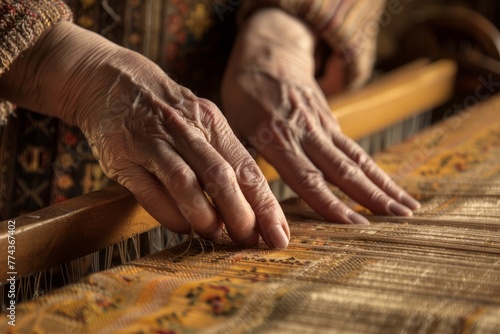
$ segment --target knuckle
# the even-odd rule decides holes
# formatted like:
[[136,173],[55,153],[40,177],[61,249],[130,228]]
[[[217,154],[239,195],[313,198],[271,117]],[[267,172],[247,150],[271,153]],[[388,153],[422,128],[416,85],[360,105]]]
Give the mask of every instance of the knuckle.
[[209,142],[219,142],[223,146],[231,146],[232,140],[236,138],[233,132],[229,126],[225,118],[220,111],[216,105],[209,100],[199,98],[199,105],[201,112],[201,126],[203,127],[203,131],[206,135],[205,136]]
[[369,194],[369,197],[368,202],[371,203],[383,203],[386,198],[387,200],[387,196],[382,192],[378,190],[375,190]]
[[199,100],[199,105],[203,112],[204,116],[205,124],[213,126],[219,126],[224,119],[221,113],[215,104],[208,100],[201,98]]
[[177,204],[179,210],[183,216],[189,220],[195,215],[197,215],[200,213],[203,203],[201,203],[195,200],[196,201],[188,202],[182,202]]
[[235,176],[234,171],[231,166],[227,163],[217,163],[208,168],[206,172],[206,176],[207,180],[217,183],[222,184],[226,182],[230,182],[234,180]]
[[396,190],[397,188],[396,184],[394,183],[392,179],[391,180],[388,176],[386,177],[382,177],[380,181],[380,185],[379,185],[381,189],[388,191],[392,190]]
[[200,104],[200,106],[206,109],[207,110],[218,111],[218,109],[216,105],[211,101],[207,99],[203,98],[198,98],[198,100]]
[[167,183],[167,187],[176,195],[181,195],[185,196],[192,193],[196,187],[197,181],[195,176],[192,170],[187,166],[180,166],[169,172],[169,173],[166,179]]
[[267,184],[265,179],[260,170],[253,159],[249,158],[245,158],[235,167],[235,172],[238,178],[240,183],[246,186],[261,186]]
[[320,187],[320,186],[324,181],[324,179],[322,173],[316,170],[302,170],[297,174],[296,179],[297,186],[301,188],[302,189],[314,189]]
[[217,196],[222,193],[227,194],[234,192],[236,189],[235,175],[234,171],[230,165],[226,163],[220,163],[212,166],[208,168],[205,174],[206,186],[206,190],[209,195],[213,197]]
[[354,179],[359,178],[361,173],[362,173],[360,166],[354,162],[350,160],[342,160],[337,164],[336,169],[337,179],[340,180],[350,180]]
[[277,201],[274,196],[268,196],[270,197],[261,198],[257,199],[257,201],[253,207],[256,216],[261,217],[270,214],[274,214],[279,210],[281,210]]
[[368,155],[363,152],[359,151],[355,151],[352,156],[353,161],[362,169],[364,170],[367,169],[371,169],[371,159]]

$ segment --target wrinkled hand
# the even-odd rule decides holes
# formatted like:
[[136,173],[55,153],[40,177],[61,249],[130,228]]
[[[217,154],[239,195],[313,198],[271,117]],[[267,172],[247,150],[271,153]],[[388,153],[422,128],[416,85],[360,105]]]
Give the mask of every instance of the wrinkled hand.
[[[174,232],[189,233],[192,229],[202,237],[212,239],[221,235],[223,223],[233,241],[245,245],[255,245],[259,240],[259,234],[270,247],[283,248],[287,246],[289,238],[288,226],[280,207],[270,191],[265,179],[252,158],[237,139],[218,108],[212,102],[197,97],[188,89],[175,83],[156,65],[143,56],[117,46],[94,34],[67,23],[60,23],[52,30],[62,29],[62,36],[56,44],[61,51],[51,51],[50,58],[60,62],[55,69],[61,76],[59,87],[60,102],[52,104],[52,108],[62,110],[62,118],[80,127],[106,174],[129,189],[144,208],[161,223]],[[48,85],[50,80],[54,81],[54,66],[50,78],[41,79]],[[213,205],[204,193],[210,195]],[[66,62],[68,56],[75,61]]]
[[227,119],[237,134],[247,139],[256,150],[277,169],[284,181],[316,211],[328,220],[343,223],[368,224],[366,218],[354,212],[334,196],[328,186],[328,182],[337,186],[353,199],[377,214],[410,215],[420,204],[393,182],[358,145],[343,134],[337,121],[332,115],[325,98],[314,77],[314,40],[312,35],[302,23],[278,10],[268,9],[257,13],[248,21],[238,37],[225,74],[222,92],[223,105]]

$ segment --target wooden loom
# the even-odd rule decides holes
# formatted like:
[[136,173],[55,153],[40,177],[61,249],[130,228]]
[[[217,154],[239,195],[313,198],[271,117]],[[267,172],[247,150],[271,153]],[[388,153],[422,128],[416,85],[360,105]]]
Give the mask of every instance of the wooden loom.
[[[98,333],[130,332],[185,333],[190,332],[213,333],[282,333],[379,332],[497,333],[500,328],[500,163],[500,118],[496,115],[500,106],[500,96],[496,95],[475,108],[469,109],[427,130],[421,135],[378,155],[376,161],[424,204],[411,218],[373,216],[359,208],[371,221],[371,226],[337,225],[321,221],[299,199],[282,203],[291,227],[292,239],[288,250],[271,251],[264,245],[249,249],[238,248],[226,237],[212,244],[200,242],[186,243],[88,277],[81,282],[17,306],[17,327],[0,324],[0,328],[13,333],[30,331],[47,332],[61,330]],[[58,255],[57,246],[76,255],[75,246],[85,247],[86,242],[72,236],[76,229],[105,243],[155,224],[122,188],[115,187],[72,200],[16,219],[16,243],[32,247],[18,247],[19,274],[42,269],[44,264],[55,265],[47,254]],[[31,239],[42,228],[39,224],[46,225],[52,245],[44,238]],[[29,263],[37,269],[28,269],[28,259],[21,256],[32,256]]]
[[[16,269],[18,277],[28,275],[55,267],[65,262],[76,259],[158,226],[158,222],[140,207],[131,194],[124,188],[119,185],[72,199],[32,213],[16,218],[16,244],[25,246],[16,248]],[[356,138],[361,138],[416,113],[441,103],[450,97],[453,87],[456,66],[453,61],[445,60],[434,63],[424,60],[419,60],[403,68],[358,92],[330,100],[330,104],[346,133]],[[7,221],[0,223],[0,251],[7,253],[8,239]],[[277,173],[263,161],[259,161],[261,167],[269,181],[276,179]],[[358,126],[348,125],[354,119],[367,119],[367,123],[352,122]],[[0,258],[1,268],[7,268],[7,258]],[[6,271],[0,273],[0,282],[5,282],[7,275]],[[417,90],[419,94],[413,94]]]
[[[489,22],[467,10],[452,10],[445,8],[444,13],[440,11],[433,13],[427,23],[423,22],[403,36],[403,40],[414,40],[412,33],[417,33],[424,36],[428,44],[407,47],[409,53],[436,58],[449,58],[435,61],[428,59],[419,59],[395,70],[358,91],[345,94],[329,99],[329,103],[344,132],[353,139],[363,138],[411,116],[433,108],[453,98],[457,90],[457,85],[463,94],[469,94],[479,82],[468,80],[470,76],[494,74],[500,76],[497,59],[500,59],[500,34]],[[158,226],[158,223],[138,206],[130,193],[121,187],[117,186],[80,197],[16,219],[19,242],[30,246],[22,249],[17,255],[21,260],[17,269],[20,276],[28,275],[85,255]],[[464,56],[457,52],[445,52],[437,47],[439,43],[437,30],[448,28],[450,38],[464,38],[463,33],[458,37],[454,36],[458,27],[459,32],[467,30],[471,36],[466,36],[474,49],[479,50],[481,54],[471,52]],[[267,178],[271,182],[279,177],[275,170],[261,158],[258,162]],[[5,251],[7,231],[4,221],[0,226],[0,251]],[[430,45],[432,46],[428,54],[423,54],[421,50]],[[5,281],[6,273],[0,273],[0,283]],[[457,61],[460,66],[460,74],[456,81]],[[5,266],[6,259],[0,257],[0,265]],[[47,239],[38,237],[47,234]],[[458,22],[462,22],[465,29]],[[113,225],[108,223],[114,221]]]
[[[440,211],[432,208],[410,220],[370,216],[373,225],[368,228],[337,226],[310,219],[315,216],[300,202],[287,202],[282,206],[289,215],[293,233],[297,235],[288,252],[271,253],[263,247],[252,250],[235,249],[226,239],[217,244],[213,252],[202,252],[196,243],[189,251],[181,247],[138,261],[138,267],[151,276],[161,273],[165,278],[153,278],[159,281],[183,277],[182,270],[196,274],[201,278],[198,286],[234,290],[250,298],[240,305],[251,314],[245,317],[236,311],[218,313],[212,307],[192,324],[198,331],[210,324],[207,331],[236,332],[221,325],[222,321],[241,327],[240,331],[271,332],[303,332],[311,328],[311,319],[324,321],[315,329],[319,332],[335,328],[343,332],[389,330],[394,326],[411,330],[425,329],[434,332],[494,332],[500,328],[500,284],[493,279],[499,276],[500,245],[497,240],[500,229],[498,209],[499,189],[485,190],[483,215],[478,214],[476,224],[462,225],[468,214],[458,219],[454,212],[445,211],[445,222],[432,219]],[[18,276],[29,275],[90,253],[157,226],[156,222],[137,204],[130,193],[121,187],[117,186],[61,203],[16,219],[16,271]],[[358,92],[329,100],[346,134],[358,139],[379,130],[412,114],[438,105],[449,99],[453,93],[456,62],[449,60],[432,61],[418,60]],[[498,73],[498,62],[473,53],[465,63],[482,73]],[[411,143],[381,156],[379,162],[396,175],[398,170],[390,161],[395,156],[413,152]],[[431,206],[450,205],[441,193],[433,197],[424,191],[419,194]],[[499,105],[497,96],[480,115],[490,121],[493,132],[498,130],[491,108]],[[193,280],[182,280],[174,286],[181,296],[192,296]],[[7,254],[7,221],[0,224],[0,253]],[[286,303],[264,304],[265,313],[252,299],[258,297],[283,299]],[[471,122],[471,128],[462,125],[459,130],[480,130],[489,122]],[[367,127],[350,127],[353,119],[368,118]],[[129,271],[118,268],[108,275],[115,277],[130,277]],[[288,308],[302,298],[310,303],[293,312]],[[410,180],[404,185],[419,195],[416,186],[422,179]],[[305,285],[293,286],[298,274],[309,278]],[[439,275],[450,275],[449,285],[442,286]],[[277,176],[261,163],[268,179],[272,180]],[[206,262],[220,257],[230,259],[229,263]],[[329,272],[318,272],[322,264],[334,268]],[[182,327],[182,322],[177,320],[170,323],[177,330]],[[476,258],[475,266],[470,261],[462,266],[459,261]],[[6,258],[0,258],[0,268],[7,268]],[[397,283],[411,290],[397,292]],[[7,275],[5,270],[0,275],[0,281],[5,282]],[[405,297],[416,303],[414,309],[406,302]],[[36,303],[26,305],[27,310],[35,310]],[[414,260],[413,266],[403,264],[405,260]],[[179,309],[186,306],[180,302],[172,307]],[[365,316],[353,314],[358,307]],[[398,275],[398,281],[391,282],[391,275]],[[320,283],[308,291],[311,282]],[[431,131],[423,141],[434,137]],[[498,169],[489,172],[498,177]],[[498,186],[498,178],[489,181]],[[498,153],[498,143],[491,154]],[[318,316],[309,314],[313,308]],[[245,319],[257,326],[245,324]],[[202,306],[211,300],[203,299]],[[384,310],[377,313],[377,306]],[[153,326],[148,322],[142,325]]]

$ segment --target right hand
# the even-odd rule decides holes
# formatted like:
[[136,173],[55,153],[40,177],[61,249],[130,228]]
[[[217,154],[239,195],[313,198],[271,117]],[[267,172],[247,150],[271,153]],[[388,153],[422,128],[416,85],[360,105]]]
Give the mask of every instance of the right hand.
[[[226,117],[236,132],[250,143],[260,155],[276,168],[283,180],[318,213],[326,219],[334,222],[350,224],[368,224],[369,220],[354,211],[332,193],[330,184],[335,185],[346,194],[376,214],[409,216],[420,204],[395,183],[386,173],[381,170],[366,152],[343,133],[337,120],[332,114],[325,97],[314,77],[314,36],[303,22],[279,10],[266,9],[258,12],[248,19],[238,36],[225,73],[221,95]],[[336,72],[342,72],[343,68],[339,65]]]
[[[45,57],[37,62],[43,66],[37,72],[37,80],[52,93],[45,96],[50,102],[44,101],[38,110],[58,110],[57,116],[81,128],[102,168],[107,175],[129,189],[144,208],[162,224],[174,232],[187,233],[193,230],[203,238],[214,239],[221,235],[223,223],[232,240],[243,245],[251,246],[258,243],[260,235],[270,248],[286,248],[289,240],[289,229],[283,213],[255,162],[237,139],[218,108],[210,101],[196,97],[190,90],[175,83],[158,66],[139,54],[117,46],[93,33],[66,22],[56,25],[44,38],[41,48]],[[210,196],[213,206],[205,194]]]

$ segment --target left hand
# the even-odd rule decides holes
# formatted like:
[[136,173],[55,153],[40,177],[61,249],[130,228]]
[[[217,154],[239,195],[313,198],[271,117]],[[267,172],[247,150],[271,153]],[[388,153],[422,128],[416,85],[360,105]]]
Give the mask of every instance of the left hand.
[[232,240],[244,246],[255,246],[261,237],[270,248],[286,248],[289,242],[289,229],[285,216],[255,162],[235,136],[219,109],[210,101],[197,97],[188,89],[177,84],[159,67],[144,56],[114,44],[98,35],[68,22],[60,22],[45,33],[23,56],[18,58],[5,76],[0,77],[0,97],[6,97],[24,107],[57,117],[80,127],[106,175],[128,188],[143,207],[160,223],[174,232],[183,233],[195,232],[203,238],[214,239],[223,233],[223,224]]
[[356,213],[334,196],[327,183],[334,184],[355,200],[377,214],[401,215],[407,216],[420,206],[418,202],[393,182],[355,142],[343,134],[336,119],[331,112],[324,95],[314,77],[314,37],[303,23],[277,9],[266,9],[258,12],[250,18],[240,32],[227,67],[222,88],[222,101],[225,114],[230,124],[238,135],[247,139],[256,150],[277,169],[284,181],[318,213],[328,220],[341,223],[368,224],[367,219]]

